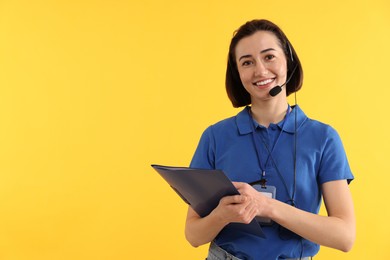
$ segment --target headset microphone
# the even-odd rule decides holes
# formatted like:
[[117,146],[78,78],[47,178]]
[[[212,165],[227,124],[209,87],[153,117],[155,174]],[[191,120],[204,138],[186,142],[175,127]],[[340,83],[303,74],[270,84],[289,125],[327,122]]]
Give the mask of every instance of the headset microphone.
[[292,76],[297,68],[298,66],[298,64],[296,64],[292,72],[285,83],[281,85],[278,85],[274,87],[269,91],[269,95],[273,97],[277,95],[282,91],[282,87],[284,86],[291,80]]
[[279,94],[282,90],[282,87],[287,83],[284,83],[284,84],[280,86],[278,85],[274,87],[269,91],[269,95],[273,97]]

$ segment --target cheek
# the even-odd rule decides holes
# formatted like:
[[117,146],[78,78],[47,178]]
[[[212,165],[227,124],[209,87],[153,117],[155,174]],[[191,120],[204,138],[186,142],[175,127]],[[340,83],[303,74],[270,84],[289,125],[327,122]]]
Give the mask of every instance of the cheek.
[[287,64],[286,62],[283,64],[284,63],[280,64],[279,68],[278,73],[281,77],[283,77],[287,76]]
[[251,83],[251,78],[250,73],[247,72],[249,71],[239,71],[239,75],[242,83],[243,83],[244,87],[247,84]]

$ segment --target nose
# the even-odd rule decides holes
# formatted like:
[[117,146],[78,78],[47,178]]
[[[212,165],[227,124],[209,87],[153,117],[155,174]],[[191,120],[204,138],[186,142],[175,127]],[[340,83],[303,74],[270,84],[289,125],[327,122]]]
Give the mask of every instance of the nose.
[[268,70],[265,64],[260,60],[259,59],[256,63],[255,70],[255,76],[263,76],[267,74],[268,74]]

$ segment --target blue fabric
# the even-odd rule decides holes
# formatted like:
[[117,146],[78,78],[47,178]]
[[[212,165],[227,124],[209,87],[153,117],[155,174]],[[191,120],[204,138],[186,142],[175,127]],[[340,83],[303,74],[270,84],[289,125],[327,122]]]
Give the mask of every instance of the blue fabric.
[[[272,153],[272,159],[265,166],[267,185],[272,185],[276,187],[276,199],[286,203],[293,192],[294,172],[294,154],[295,110],[297,114],[297,172],[295,201],[298,208],[313,213],[318,213],[321,203],[321,194],[320,185],[326,182],[345,179],[349,182],[354,178],[350,169],[348,161],[340,138],[336,131],[330,126],[308,118],[299,107],[295,106],[283,123],[272,124],[267,128],[257,125],[255,134],[261,134],[270,148],[274,146],[276,139],[279,139]],[[192,168],[215,169],[223,170],[230,180],[249,183],[260,180],[261,172],[252,135],[253,129],[251,125],[253,121],[249,113],[250,108],[248,106],[235,116],[221,121],[209,127],[204,131],[190,165]],[[303,249],[303,256],[313,256],[319,251],[319,245],[292,235],[286,240],[282,239],[279,226],[275,223],[271,226],[262,227],[267,237],[266,239],[253,236],[249,234],[233,232],[226,228],[222,230],[215,240],[216,244],[237,257],[244,259],[279,259],[300,257]],[[268,152],[263,144],[259,149],[263,163],[267,162]],[[274,161],[288,187],[285,186],[273,163]],[[279,136],[284,122],[283,131]]]

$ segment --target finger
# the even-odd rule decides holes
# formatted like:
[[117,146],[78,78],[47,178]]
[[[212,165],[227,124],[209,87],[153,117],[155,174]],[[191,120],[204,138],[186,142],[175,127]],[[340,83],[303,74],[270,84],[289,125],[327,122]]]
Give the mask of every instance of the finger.
[[255,205],[251,205],[249,206],[245,209],[246,215],[245,213],[245,217],[244,219],[245,223],[249,223],[256,217],[257,213],[257,208],[253,206]]
[[238,195],[235,195],[231,196],[227,196],[222,198],[221,201],[222,203],[227,205],[228,204],[234,204],[245,203],[243,202],[247,201],[247,197],[246,196]]
[[237,212],[237,218],[238,222],[246,223],[247,224],[251,222],[254,218],[256,215],[256,209],[251,205],[250,205],[246,207],[240,205],[239,208],[239,210]]
[[242,182],[233,182],[234,185],[241,195],[247,195],[251,193],[251,189],[253,189],[253,187],[246,183]]
[[250,214],[249,214],[251,219],[252,219],[256,216],[258,215],[258,207],[257,209],[256,205],[253,204],[252,208],[250,210]]
[[245,183],[241,182],[232,182],[236,189],[239,189],[244,187]]

